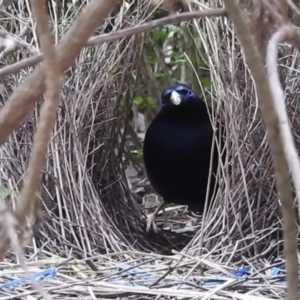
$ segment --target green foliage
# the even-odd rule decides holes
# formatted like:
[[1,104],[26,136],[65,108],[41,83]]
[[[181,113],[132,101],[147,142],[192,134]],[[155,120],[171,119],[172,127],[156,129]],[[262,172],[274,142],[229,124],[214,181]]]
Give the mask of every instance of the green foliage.
[[166,39],[168,35],[168,33],[166,29],[164,28],[160,29],[162,28],[156,28],[155,30],[154,28],[153,34],[155,39],[157,43],[161,43],[162,44]]
[[4,199],[9,196],[9,195],[13,192],[1,186],[0,187],[0,198],[3,199]]
[[201,83],[202,84],[204,88],[210,88],[211,86],[211,81],[209,77],[202,77],[201,79],[200,77]]
[[133,101],[138,107],[149,108],[154,108],[156,104],[154,99],[152,97],[148,96],[138,96],[134,98]]
[[[142,54],[140,64],[141,66],[137,72],[132,74],[133,81],[135,82],[136,86],[130,94],[135,95],[132,102],[137,106],[140,111],[144,111],[153,112],[152,116],[154,116],[157,104],[162,90],[176,81],[183,81],[188,84],[199,94],[203,91],[211,89],[211,82],[209,70],[206,64],[206,55],[204,49],[201,49],[200,39],[197,32],[193,31],[193,27],[186,25],[180,27],[175,25],[169,25],[161,28],[157,28],[144,36],[142,44]],[[143,155],[142,150],[138,147],[130,151],[136,158],[141,159]]]
[[[182,81],[182,71],[184,70],[184,76],[183,80],[190,85],[197,93],[201,93],[200,85],[204,90],[211,89],[210,73],[204,69],[208,69],[203,58],[205,54],[199,46],[199,40],[198,33],[194,31],[192,26],[188,25],[181,26],[173,25],[169,25],[155,29],[144,38],[143,51],[144,62],[146,65],[145,70],[148,74],[146,78],[141,79],[139,73],[131,75],[138,82],[142,81],[142,85],[139,84],[140,88],[133,101],[140,109],[154,109],[158,99],[153,99],[153,97],[157,97],[161,90],[170,84],[172,84],[176,81]],[[148,77],[153,77],[152,82],[156,84],[148,85]],[[151,86],[159,87],[158,91],[149,90]],[[200,77],[200,83],[198,79]]]
[[143,153],[142,149],[137,149],[139,150],[133,150],[130,152],[136,156],[136,157],[140,159],[141,157],[142,159]]

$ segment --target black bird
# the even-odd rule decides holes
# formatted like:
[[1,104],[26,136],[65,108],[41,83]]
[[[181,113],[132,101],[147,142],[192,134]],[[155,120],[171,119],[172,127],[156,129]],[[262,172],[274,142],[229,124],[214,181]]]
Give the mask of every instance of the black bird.
[[[187,205],[190,211],[203,212],[205,204],[206,194],[210,170],[211,153],[213,138],[213,130],[206,104],[190,87],[185,84],[176,84],[163,91],[161,97],[161,109],[148,127],[144,140],[143,153],[145,167],[149,180],[156,192],[162,196],[165,201],[148,217],[147,226],[147,232],[152,226],[156,232],[156,227],[154,221],[158,212],[169,203],[174,203],[180,205]],[[215,175],[218,167],[219,157],[217,146],[214,144],[214,149],[212,167],[212,174],[210,180],[210,192],[208,198],[210,202],[214,192],[216,182]],[[219,128],[216,133],[218,137]]]

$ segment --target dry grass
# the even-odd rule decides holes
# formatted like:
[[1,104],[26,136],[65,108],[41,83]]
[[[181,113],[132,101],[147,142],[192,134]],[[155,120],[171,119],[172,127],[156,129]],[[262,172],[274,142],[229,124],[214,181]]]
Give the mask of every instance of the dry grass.
[[[34,249],[26,248],[25,255],[29,271],[34,273],[52,267],[57,267],[58,272],[54,278],[46,278],[41,284],[44,290],[54,298],[110,298],[181,297],[193,299],[283,299],[286,294],[286,285],[278,282],[285,277],[282,256],[283,244],[278,201],[269,151],[252,77],[242,55],[231,24],[224,17],[190,21],[200,36],[195,38],[209,55],[205,56],[212,80],[211,98],[217,104],[213,107],[222,114],[226,124],[229,156],[220,173],[223,183],[217,202],[206,213],[202,225],[188,245],[189,236],[170,231],[162,232],[157,235],[146,234],[145,229],[144,213],[135,200],[124,173],[123,157],[125,140],[122,134],[123,125],[128,116],[133,95],[130,89],[143,66],[142,40],[141,36],[132,36],[83,49],[73,65],[64,75],[64,84],[61,96],[62,102],[57,114],[55,133],[49,145],[41,192],[45,221],[41,232],[34,242]],[[0,151],[0,185],[16,192],[20,189],[32,149],[33,137],[39,115],[40,104],[36,104],[35,108],[19,129],[12,134]],[[300,146],[298,133],[300,126],[297,116],[299,109],[297,95],[299,54],[293,47],[280,47],[280,70],[287,95],[287,105],[297,148]],[[23,34],[25,25],[28,32],[34,32],[31,21],[26,17],[27,1],[19,1],[18,5],[22,7],[17,16],[13,6],[2,11],[8,20],[3,29],[10,31],[14,29],[19,42],[18,51],[8,54],[5,63],[26,58],[33,54],[38,54],[36,34]],[[146,20],[150,9],[150,2],[145,0],[138,7],[122,5],[117,15],[112,31],[137,25]],[[81,7],[75,3],[68,15],[62,16],[61,10],[50,10],[55,30],[56,42],[64,34]],[[29,67],[19,73],[1,79],[0,92],[0,102],[4,104],[17,85],[25,79],[33,68]],[[19,261],[12,254],[0,266],[5,271],[0,279],[5,283],[24,274]],[[0,292],[3,299],[35,295],[29,284]],[[211,0],[190,9],[219,8],[221,1]],[[249,265],[250,270],[246,277],[231,276],[229,272]],[[174,252],[173,256],[150,254],[149,251],[170,254],[172,249],[181,249],[186,245],[182,253]],[[17,197],[14,193],[6,202],[9,206],[15,207]],[[157,93],[150,80],[145,81],[142,86]],[[270,271],[276,267],[280,269],[280,275],[271,276]],[[101,34],[110,21],[109,18],[96,34]],[[147,272],[149,276],[136,275],[141,270]],[[217,282],[222,274],[227,274],[223,282]],[[66,261],[68,257],[72,257],[72,261]]]
[[[194,21],[202,41],[206,53],[210,53],[208,63],[213,81],[213,89],[212,96],[222,112],[226,122],[228,147],[230,152],[228,164],[222,167],[223,191],[219,194],[219,199],[207,214],[203,232],[204,244],[207,249],[213,249],[220,252],[219,258],[224,261],[239,260],[245,263],[245,256],[253,260],[261,256],[277,256],[281,254],[283,245],[278,198],[275,188],[274,175],[264,127],[259,109],[252,78],[249,70],[246,66],[237,40],[233,38],[233,32],[232,25],[222,18],[207,21],[200,26]],[[280,69],[284,85],[290,86],[298,71],[293,67],[298,64],[299,56],[295,49],[286,46],[280,48]],[[299,126],[296,116],[299,112],[297,101],[297,94],[291,89],[287,96],[287,106],[297,145],[297,133]],[[202,251],[199,247],[200,234],[198,234],[187,248],[187,254],[196,255]],[[231,173],[227,170],[230,163],[233,172]],[[218,4],[214,1],[210,1],[211,7]],[[294,87],[298,84],[294,82]]]
[[[279,261],[274,265],[265,260],[251,266],[250,272],[238,266],[215,263],[206,257],[192,257],[178,253],[172,256],[163,256],[155,254],[147,254],[135,251],[118,252],[104,255],[96,254],[88,259],[67,259],[40,249],[27,249],[31,254],[26,257],[28,269],[47,293],[54,299],[73,299],[77,298],[86,299],[154,299],[154,297],[182,297],[186,299],[196,299],[200,297],[204,299],[241,299],[245,300],[284,299],[286,284],[283,274],[275,275],[278,270],[282,271],[283,261]],[[0,264],[3,275],[0,281],[0,288],[5,287],[0,293],[2,299],[10,299],[14,297],[35,297],[36,293],[27,282],[13,281],[24,277],[24,271],[18,263],[12,260]],[[240,268],[240,275],[234,272]]]

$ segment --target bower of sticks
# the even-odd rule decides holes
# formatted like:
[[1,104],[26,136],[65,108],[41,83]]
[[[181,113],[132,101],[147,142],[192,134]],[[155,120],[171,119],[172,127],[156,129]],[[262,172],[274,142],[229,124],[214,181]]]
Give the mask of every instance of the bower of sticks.
[[[70,298],[97,299],[284,299],[287,291],[284,267],[282,217],[268,142],[254,83],[232,23],[226,15],[157,23],[160,17],[151,18],[160,2],[144,0],[138,2],[121,0],[97,29],[63,76],[62,90],[53,133],[48,148],[39,191],[42,215],[38,228],[24,248],[22,257],[12,245],[0,267],[0,299],[35,297],[40,294],[46,299]],[[188,216],[184,207],[173,206],[157,219],[158,233],[146,232],[146,216],[152,212],[159,202],[146,177],[141,156],[135,154],[141,149],[146,128],[157,110],[161,90],[176,81],[182,81],[192,85],[222,118],[226,126],[226,148],[228,152],[226,163],[221,166],[218,174],[221,184],[216,200],[199,221]],[[39,54],[39,42],[28,1],[19,0],[1,7],[0,44],[0,103],[3,107],[11,95],[33,72],[42,61],[29,62],[3,76],[1,69]],[[39,100],[17,129],[13,131],[0,149],[0,186],[11,193],[0,195],[2,202],[12,210],[16,207],[27,170],[43,100],[40,94]],[[282,43],[278,50],[278,66],[296,149],[300,149],[299,92],[299,52],[294,46]],[[280,20],[280,11],[273,12],[270,6],[261,4],[260,11],[252,12],[251,1],[241,1],[240,5],[249,13],[249,25],[264,56],[270,33],[276,31],[276,15]],[[47,7],[56,44],[66,33],[85,5],[90,5],[93,1],[48,2]],[[190,28],[182,35],[170,35],[168,42],[160,48],[154,47],[153,54],[159,62],[159,67],[169,74],[178,74],[177,78],[169,77],[163,86],[149,67],[144,44],[151,45],[151,29],[165,27],[169,23],[179,27],[188,22]],[[223,1],[211,0],[207,1],[185,1],[173,11],[169,11],[171,1],[165,1],[163,10],[166,18],[183,12],[190,13],[224,7]],[[168,60],[168,53],[177,47],[183,52],[188,64],[174,72]],[[146,93],[156,101],[154,108],[138,111],[133,99]],[[203,63],[201,68],[194,66],[191,52],[183,41],[189,35],[196,37],[194,49]],[[293,23],[299,26],[299,16],[289,7],[288,14]],[[209,74],[211,85],[204,87],[201,77],[202,73]],[[147,22],[153,24],[136,35],[139,25]],[[27,282],[28,272],[34,276],[36,283]],[[141,126],[140,115],[146,120]]]

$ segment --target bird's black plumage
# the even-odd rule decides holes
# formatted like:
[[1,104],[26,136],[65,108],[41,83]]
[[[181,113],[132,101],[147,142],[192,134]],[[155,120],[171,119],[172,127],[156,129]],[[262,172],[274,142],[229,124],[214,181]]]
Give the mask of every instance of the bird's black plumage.
[[[161,98],[161,109],[148,127],[145,137],[143,149],[145,168],[150,182],[158,194],[161,195],[166,203],[173,203],[183,205],[188,205],[190,210],[199,212],[203,212],[204,208],[209,174],[213,136],[213,130],[207,107],[204,101],[198,96],[186,84],[177,84],[163,91]],[[210,181],[210,194],[208,200],[212,195],[216,181],[214,176],[217,170],[218,164],[218,152],[215,144],[214,149],[212,168],[212,175]]]

